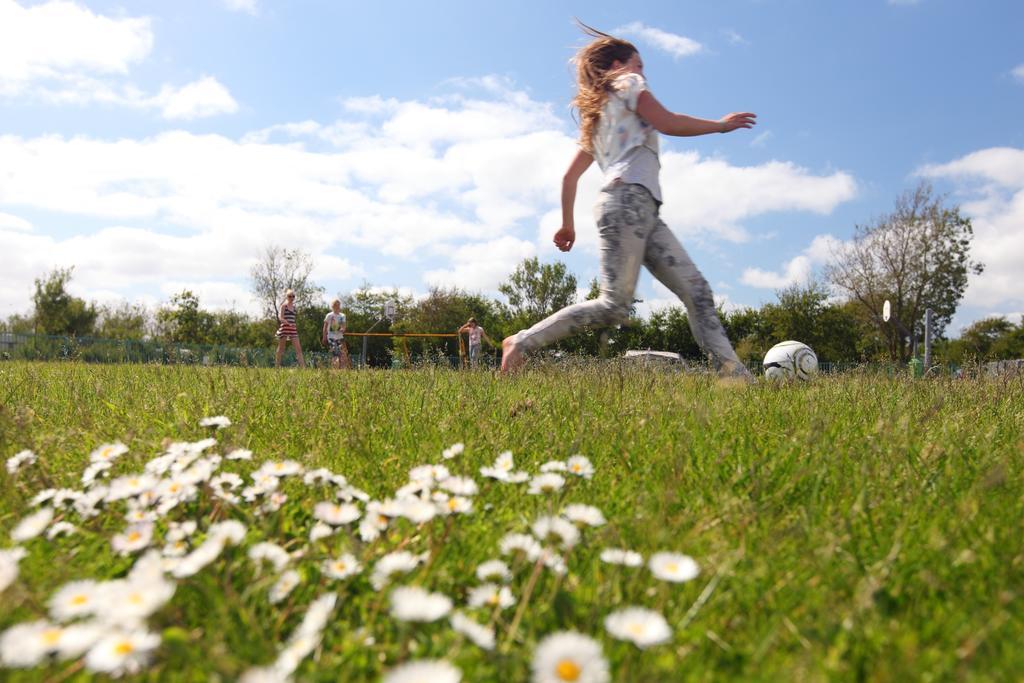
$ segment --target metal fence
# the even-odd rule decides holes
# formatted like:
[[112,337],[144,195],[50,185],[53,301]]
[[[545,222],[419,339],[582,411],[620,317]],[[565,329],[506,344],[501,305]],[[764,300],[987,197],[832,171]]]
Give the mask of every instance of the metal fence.
[[[49,361],[70,360],[89,363],[123,363],[214,366],[273,367],[276,347],[257,348],[172,343],[155,340],[117,340],[100,338],[34,334],[0,333],[0,359]],[[865,363],[842,362],[838,363],[821,362],[818,369],[823,375],[854,372],[886,374],[893,377],[915,371],[904,364],[879,362]],[[384,367],[395,368],[426,365],[457,368],[462,367],[463,359],[457,356],[446,355],[435,350],[418,355],[400,352],[393,353]],[[312,367],[330,367],[330,355],[322,351],[304,350],[306,365]],[[933,366],[928,375],[957,375],[961,369],[951,364]],[[494,368],[501,362],[498,354],[485,354],[480,360],[480,367]],[[297,361],[293,350],[289,344],[282,359],[283,366],[295,366]],[[557,363],[570,359],[570,355],[553,351],[544,356]],[[700,361],[687,360],[678,367],[699,371],[703,368]],[[352,366],[363,366],[363,360],[360,353],[351,353]],[[754,374],[760,374],[762,367],[754,361],[747,366]],[[1024,369],[1024,361],[1014,361],[1014,369],[1020,373]],[[989,374],[994,374],[990,368],[984,368]]]

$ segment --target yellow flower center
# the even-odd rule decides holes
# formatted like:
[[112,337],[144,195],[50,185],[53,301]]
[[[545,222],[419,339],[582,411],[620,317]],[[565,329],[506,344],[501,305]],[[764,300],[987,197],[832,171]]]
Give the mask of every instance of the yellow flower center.
[[59,641],[63,632],[62,629],[56,628],[44,630],[42,636],[43,643],[47,646],[55,646]]
[[337,561],[335,564],[335,568],[337,572],[341,573],[345,571],[347,567],[344,561]]
[[571,466],[571,470],[575,473],[577,473],[582,470],[582,466],[578,464],[575,464]]
[[111,447],[106,447],[108,448],[104,448],[101,452],[101,456],[102,458],[106,458],[110,457],[111,452],[112,454],[113,448]]
[[559,679],[563,681],[577,681],[582,671],[580,666],[574,661],[566,659],[559,662],[555,668],[555,672]]
[[488,602],[491,605],[497,605],[499,601],[499,597],[498,593],[494,593],[489,597]]
[[71,600],[71,604],[77,606],[82,605],[88,602],[89,600],[88,596],[83,594],[79,594],[74,596]]
[[645,630],[641,624],[637,623],[632,623],[627,626],[627,630],[634,635],[639,636],[643,635]]
[[665,569],[670,573],[676,573],[679,568],[677,563],[673,562],[670,562],[665,565]]
[[128,541],[133,542],[140,540],[142,536],[140,532],[136,531],[133,531],[128,534],[127,539]]
[[458,503],[456,499],[452,498],[447,502],[447,506],[450,511],[454,511],[457,507]]
[[138,605],[143,603],[143,597],[139,592],[134,592],[127,598],[130,603]]
[[114,651],[117,654],[123,656],[127,655],[133,652],[135,648],[131,642],[127,641],[121,641],[115,646]]

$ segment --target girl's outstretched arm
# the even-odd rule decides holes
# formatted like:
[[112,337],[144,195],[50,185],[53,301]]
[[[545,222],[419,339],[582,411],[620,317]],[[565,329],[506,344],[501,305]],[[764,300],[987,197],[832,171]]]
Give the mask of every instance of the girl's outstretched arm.
[[561,196],[562,218],[562,226],[554,235],[554,243],[561,251],[568,252],[572,247],[575,241],[574,212],[574,206],[577,190],[578,180],[593,162],[593,156],[580,148],[577,152],[563,177]]
[[732,113],[718,120],[701,119],[669,111],[647,90],[641,92],[637,102],[637,113],[652,126],[661,133],[674,136],[697,136],[712,133],[724,133],[743,128],[748,129],[756,125],[756,114],[748,112]]

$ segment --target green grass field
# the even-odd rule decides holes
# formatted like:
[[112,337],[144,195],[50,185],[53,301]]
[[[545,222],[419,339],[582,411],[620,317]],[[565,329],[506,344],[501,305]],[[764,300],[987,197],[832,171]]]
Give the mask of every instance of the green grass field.
[[[162,549],[170,520],[199,522],[188,548],[199,547],[210,524],[232,518],[246,525],[246,537],[196,574],[176,581],[173,596],[142,622],[160,641],[135,677],[150,680],[235,680],[249,668],[273,663],[315,598],[332,592],[338,596],[316,648],[298,664],[294,680],[375,681],[405,661],[443,658],[461,670],[463,681],[528,681],[537,643],[551,633],[573,629],[598,641],[615,681],[1020,680],[1024,677],[1024,381],[927,381],[848,375],[791,386],[727,387],[703,378],[609,364],[542,366],[510,379],[483,373],[428,369],[350,372],[0,363],[0,460],[30,448],[39,458],[12,475],[0,467],[0,550],[12,548],[11,532],[33,509],[30,500],[45,487],[83,488],[80,478],[96,446],[121,440],[130,450],[115,461],[108,479],[139,471],[173,441],[219,440],[206,454],[249,448],[253,461],[223,460],[217,470],[247,476],[263,462],[296,460],[307,469],[328,468],[378,501],[394,496],[416,465],[441,464],[479,484],[472,512],[423,522],[395,519],[376,541],[362,542],[353,526],[311,542],[314,504],[334,498],[333,489],[291,477],[281,481],[287,499],[277,511],[260,512],[260,503],[231,505],[213,497],[208,487],[157,519],[152,547]],[[56,518],[76,526],[72,535],[25,539],[17,577],[0,594],[0,631],[47,616],[51,595],[69,580],[124,578],[142,553],[118,555],[110,540],[126,527],[126,501],[117,501],[87,520],[59,507]],[[499,542],[508,532],[528,533],[535,518],[557,514],[571,502],[597,506],[608,524],[582,530],[580,543],[561,554],[569,570],[562,576],[533,560],[499,555]],[[395,585],[417,585],[447,595],[461,611],[494,630],[496,647],[486,651],[452,629],[447,618],[420,624],[392,617],[389,590]],[[595,466],[590,480],[566,473],[562,490],[530,496],[527,483],[503,483],[478,472],[509,449],[518,469],[536,476],[542,463],[583,453]],[[672,629],[670,640],[644,649],[611,637],[604,616],[630,604],[658,611]],[[684,583],[660,581],[647,567],[629,568],[600,561],[603,548],[633,549],[646,559],[658,551],[682,552],[698,561],[700,575]],[[500,557],[510,564],[513,605],[507,608],[466,608],[478,564]],[[264,540],[304,554],[289,561],[302,580],[284,600],[272,605],[267,597],[279,574],[248,559],[246,550]],[[92,675],[80,656],[24,668],[0,668],[1,680],[77,680]],[[417,568],[378,591],[369,581],[376,559],[397,548],[427,555]],[[329,582],[320,565],[344,552],[355,554],[364,570],[351,578]],[[216,432],[197,423],[213,415],[227,415],[234,424]],[[443,461],[442,450],[460,441],[464,453]],[[562,669],[564,680],[592,681],[583,673]]]

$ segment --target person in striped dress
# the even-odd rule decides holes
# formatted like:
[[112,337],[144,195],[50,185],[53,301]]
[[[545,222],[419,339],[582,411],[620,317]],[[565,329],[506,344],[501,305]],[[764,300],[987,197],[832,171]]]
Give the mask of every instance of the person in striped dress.
[[293,290],[289,289],[285,293],[285,302],[280,306],[278,318],[280,324],[276,334],[278,343],[275,360],[275,366],[280,367],[281,361],[287,342],[291,340],[295,350],[297,360],[300,367],[305,367],[303,355],[296,325],[296,313],[294,305],[295,295]]

